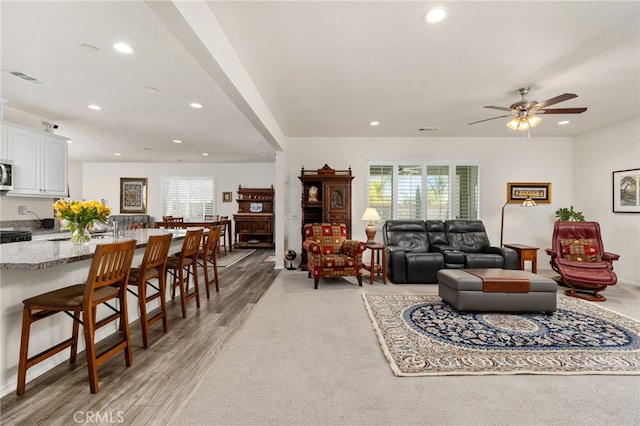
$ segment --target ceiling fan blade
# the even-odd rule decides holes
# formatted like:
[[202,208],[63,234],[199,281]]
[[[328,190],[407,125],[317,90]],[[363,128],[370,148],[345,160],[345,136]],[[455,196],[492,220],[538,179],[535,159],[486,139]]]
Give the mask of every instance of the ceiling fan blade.
[[564,94],[545,100],[538,103],[533,106],[533,109],[543,109],[547,106],[553,105],[558,103],[572,99],[577,97],[577,95],[576,94],[568,93],[564,93]]
[[588,107],[578,107],[574,108],[558,108],[539,110],[536,111],[536,114],[578,114],[586,111]]
[[494,109],[505,111],[512,111],[511,109],[506,107],[492,106],[483,106],[483,108]]
[[509,114],[508,115],[504,115],[496,117],[486,119],[474,122],[468,123],[468,125],[471,125],[487,121],[503,118],[507,117],[511,117],[513,115]]

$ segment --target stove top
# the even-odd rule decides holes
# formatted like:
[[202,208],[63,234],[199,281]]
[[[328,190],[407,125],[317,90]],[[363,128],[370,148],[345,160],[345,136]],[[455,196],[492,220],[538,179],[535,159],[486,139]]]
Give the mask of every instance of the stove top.
[[0,244],[13,242],[26,241],[32,241],[32,235],[31,231],[9,230],[2,230],[0,233]]

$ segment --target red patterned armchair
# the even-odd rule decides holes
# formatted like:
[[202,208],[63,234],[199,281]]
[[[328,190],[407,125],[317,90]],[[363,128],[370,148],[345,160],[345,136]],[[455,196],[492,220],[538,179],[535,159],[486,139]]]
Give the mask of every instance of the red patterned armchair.
[[360,286],[362,286],[362,254],[366,249],[366,243],[358,241],[346,239],[346,224],[339,224],[320,223],[316,224],[305,224],[304,229],[305,240],[302,247],[307,250],[307,265],[309,278],[314,277],[314,288],[318,289],[319,278],[326,278],[346,276],[356,276]]
[[571,289],[564,292],[568,295],[592,301],[603,301],[607,299],[598,293],[609,286],[617,284],[617,277],[613,269],[612,262],[619,259],[619,255],[604,251],[599,224],[594,222],[555,221],[552,242],[552,248],[546,249],[546,253],[551,256],[550,262],[553,270],[561,274],[557,280],[561,284]]

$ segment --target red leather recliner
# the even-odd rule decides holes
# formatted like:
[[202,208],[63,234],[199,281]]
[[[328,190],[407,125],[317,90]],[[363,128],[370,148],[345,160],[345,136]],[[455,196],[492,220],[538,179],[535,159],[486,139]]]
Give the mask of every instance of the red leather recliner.
[[599,224],[594,222],[555,221],[552,242],[552,248],[546,249],[546,253],[551,256],[550,262],[552,269],[561,274],[557,280],[560,284],[570,288],[564,294],[592,301],[603,301],[607,299],[598,293],[610,286],[617,284],[617,277],[613,269],[612,262],[619,259],[619,255],[604,251]]

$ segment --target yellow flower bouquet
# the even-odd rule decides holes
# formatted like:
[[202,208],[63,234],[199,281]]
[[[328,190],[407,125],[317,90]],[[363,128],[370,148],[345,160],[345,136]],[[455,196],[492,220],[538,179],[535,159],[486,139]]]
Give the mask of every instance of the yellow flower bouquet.
[[75,244],[87,244],[90,240],[90,234],[87,228],[92,225],[95,220],[106,224],[111,213],[111,208],[96,200],[80,201],[61,199],[54,203],[53,207],[57,218],[61,221],[62,229],[69,229],[71,232],[71,241]]

